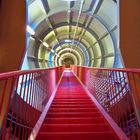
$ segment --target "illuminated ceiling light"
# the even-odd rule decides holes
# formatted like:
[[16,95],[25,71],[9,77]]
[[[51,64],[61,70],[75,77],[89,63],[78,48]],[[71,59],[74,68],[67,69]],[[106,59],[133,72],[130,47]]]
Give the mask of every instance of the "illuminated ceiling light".
[[35,32],[28,24],[26,28],[27,32],[31,35],[34,35],[35,33]]
[[62,0],[65,1],[69,2],[76,1],[78,0]]
[[65,43],[71,43],[73,41],[69,40],[64,40]]
[[67,48],[64,50],[72,52],[73,49],[69,48]]
[[65,60],[61,57],[60,58],[61,60]]
[[48,48],[50,46],[45,42],[41,43],[44,44],[42,45]]
[[70,13],[72,11],[70,9],[66,12]]
[[58,49],[61,49],[61,46],[58,46]]
[[54,51],[55,50],[51,49],[51,52],[54,53]]
[[56,53],[55,54],[57,57],[61,57]]
[[30,38],[31,40],[35,40],[35,37],[34,39],[31,35]]

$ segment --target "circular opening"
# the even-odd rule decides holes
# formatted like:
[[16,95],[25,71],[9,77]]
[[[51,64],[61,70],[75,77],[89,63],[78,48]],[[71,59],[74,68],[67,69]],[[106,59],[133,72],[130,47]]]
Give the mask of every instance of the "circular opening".
[[70,65],[74,65],[74,63],[73,59],[69,58],[65,58],[64,60],[64,64],[65,64],[67,68],[70,68]]

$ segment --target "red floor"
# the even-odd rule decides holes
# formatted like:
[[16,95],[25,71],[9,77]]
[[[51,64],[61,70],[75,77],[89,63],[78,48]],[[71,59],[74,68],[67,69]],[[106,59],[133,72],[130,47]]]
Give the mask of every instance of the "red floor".
[[115,140],[115,136],[114,133],[103,117],[97,109],[93,102],[91,100],[85,92],[83,88],[75,77],[72,72],[65,72],[59,87],[57,91],[56,96],[51,106],[37,137],[37,140]]

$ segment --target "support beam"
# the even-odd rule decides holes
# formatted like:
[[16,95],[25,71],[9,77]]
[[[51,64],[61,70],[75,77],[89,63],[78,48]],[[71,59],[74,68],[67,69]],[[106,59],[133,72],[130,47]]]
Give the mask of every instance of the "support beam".
[[127,4],[125,0],[120,0],[120,47],[124,63],[125,67],[134,68],[140,68],[140,33],[140,1],[138,0],[127,0]]
[[93,47],[100,41],[106,37],[112,33],[110,32],[113,32],[116,28],[117,30],[117,26],[114,27],[109,31],[105,33],[95,42],[94,43],[92,46],[89,47],[84,51],[88,51],[89,48]]
[[26,1],[24,0],[15,0],[9,3],[9,0],[2,0],[0,4],[0,20],[1,18],[0,25],[0,72],[4,72],[17,70],[21,68],[22,63],[25,51],[26,43],[25,44],[26,30]]

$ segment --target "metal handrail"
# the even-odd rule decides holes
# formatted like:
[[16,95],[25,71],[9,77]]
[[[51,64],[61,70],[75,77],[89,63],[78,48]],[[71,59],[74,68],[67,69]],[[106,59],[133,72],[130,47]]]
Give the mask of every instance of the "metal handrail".
[[[130,69],[124,68],[100,68],[81,66],[72,66],[72,68],[74,72],[86,87],[89,91],[96,99],[100,104],[108,113],[114,120],[122,129],[122,130],[126,130],[129,132],[125,132],[127,136],[131,139],[135,138],[136,139],[140,139],[140,100],[139,96],[140,92],[140,84],[139,86],[140,80],[140,69],[134,69],[128,68]],[[118,82],[119,82],[119,86],[112,86],[112,84]],[[106,89],[108,92],[108,97],[104,96]],[[134,120],[135,123],[133,123],[129,120]],[[108,102],[108,104],[105,103]],[[126,79],[124,80],[121,79]],[[129,113],[129,118],[128,116]]]
[[[15,71],[11,72],[3,73],[0,74],[0,92],[1,96],[0,97],[0,116],[2,121],[0,121],[0,137],[3,140],[12,138],[26,140],[29,136],[32,130],[31,126],[34,127],[36,123],[44,109],[53,91],[56,87],[59,80],[64,69],[63,66],[59,66],[61,67],[57,67],[45,69],[36,69],[20,71]],[[7,129],[12,130],[8,135],[7,133]],[[10,119],[9,116],[9,112],[10,114]]]
[[[60,68],[60,65],[59,67],[55,67],[40,69],[41,68],[36,69],[26,70],[18,71],[20,70],[16,71],[8,72],[4,73],[0,73],[0,79],[12,77],[15,76],[13,77],[20,75],[33,73],[37,72],[41,72],[49,70],[53,70],[54,69]],[[61,67],[62,67],[62,66],[61,65]]]
[[126,72],[139,73],[140,71],[140,69],[136,68],[108,68],[94,67],[81,66],[77,66],[75,67],[84,68],[98,70],[106,70],[115,71],[122,72]]

